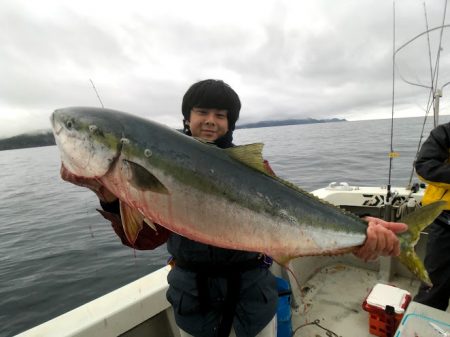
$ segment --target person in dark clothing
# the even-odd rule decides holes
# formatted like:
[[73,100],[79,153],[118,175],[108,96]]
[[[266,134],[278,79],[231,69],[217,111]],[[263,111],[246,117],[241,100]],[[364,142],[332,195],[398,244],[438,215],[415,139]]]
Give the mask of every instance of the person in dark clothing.
[[444,200],[447,204],[446,210],[443,211],[428,228],[428,238],[424,263],[433,285],[431,288],[425,284],[421,284],[417,294],[414,298],[414,301],[445,311],[448,307],[450,296],[450,181],[450,165],[449,161],[450,141],[450,123],[446,123],[438,126],[432,131],[427,139],[423,144],[418,155],[415,165],[416,172],[421,179],[428,183],[422,202],[423,206],[439,200]]
[[[157,234],[147,226],[140,232],[134,246],[127,241],[121,225],[117,198],[96,182],[81,182],[63,172],[63,179],[89,187],[96,192],[101,202],[103,216],[111,221],[113,228],[125,245],[140,249],[152,249],[166,241],[168,250],[173,258],[173,267],[168,276],[169,288],[167,292],[167,298],[173,307],[176,321],[181,330],[182,336],[211,337],[226,337],[230,336],[245,337],[275,337],[275,317],[278,299],[276,280],[270,269],[271,259],[259,253],[220,248],[194,241],[169,231],[163,227],[156,224]],[[233,147],[233,132],[239,116],[241,105],[239,97],[233,89],[223,81],[210,79],[194,83],[184,95],[182,105],[184,134],[212,143],[221,148]],[[367,241],[355,254],[362,259],[369,260],[382,255],[398,255],[400,251],[398,240],[394,232],[406,230],[406,225],[386,222],[375,218],[368,218]],[[269,174],[274,174],[266,160],[265,167]]]

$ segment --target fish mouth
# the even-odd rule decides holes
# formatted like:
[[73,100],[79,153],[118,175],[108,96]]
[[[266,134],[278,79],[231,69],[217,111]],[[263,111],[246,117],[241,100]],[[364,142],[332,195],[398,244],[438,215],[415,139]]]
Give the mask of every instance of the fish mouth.
[[52,114],[50,118],[53,134],[55,135],[55,140],[58,141],[58,137],[62,132],[66,131],[67,133],[71,133],[71,130],[68,129],[65,124],[63,120],[59,119],[58,120],[57,114],[59,111],[60,110],[55,110]]
[[78,177],[95,178],[101,177],[108,173],[115,164],[122,152],[124,144],[118,139],[120,132],[115,132],[108,128],[108,124],[101,119],[89,118],[82,119],[74,113],[72,115],[71,110],[61,109],[55,111],[50,118],[56,143],[60,151],[60,155],[63,166],[65,170]]
[[61,123],[56,121],[55,114],[55,112],[53,112],[50,118],[51,123],[54,135],[57,136],[60,134],[63,128],[62,124]]

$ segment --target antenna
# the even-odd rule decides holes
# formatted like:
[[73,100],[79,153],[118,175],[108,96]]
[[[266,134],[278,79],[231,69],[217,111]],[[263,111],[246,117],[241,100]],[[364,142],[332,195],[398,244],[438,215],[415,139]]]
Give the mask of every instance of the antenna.
[[[430,90],[429,98],[427,103],[426,112],[415,156],[413,163],[407,188],[410,189],[413,177],[415,163],[420,150],[424,133],[427,118],[432,106],[434,109],[434,127],[438,126],[439,110],[439,101],[442,96],[442,89],[450,83],[450,82],[445,83],[439,90],[438,87],[438,74],[439,64],[442,48],[442,41],[444,28],[449,28],[450,25],[445,24],[446,12],[448,0],[446,0],[443,15],[442,25],[429,30],[426,8],[424,3],[425,21],[427,30],[407,42],[397,49],[395,53],[399,52],[403,48],[421,36],[427,33],[430,72],[431,78],[431,86],[421,85],[407,81],[401,77],[406,83],[424,87]],[[440,28],[440,36],[434,69],[433,70],[429,33]]]
[[[393,159],[395,155],[393,148],[393,137],[394,123],[395,89],[395,58],[396,54],[395,51],[396,37],[395,32],[396,34],[395,9],[395,0],[393,3],[393,44],[392,67],[392,103],[391,120],[390,141],[389,164],[389,169],[387,189],[386,201],[388,205],[390,205],[391,193],[391,181],[392,165]],[[390,219],[385,219],[388,220]]]
[[89,79],[96,94],[98,99],[99,100],[102,107],[103,109],[104,107],[104,106],[101,99],[95,86],[92,80],[93,79]]

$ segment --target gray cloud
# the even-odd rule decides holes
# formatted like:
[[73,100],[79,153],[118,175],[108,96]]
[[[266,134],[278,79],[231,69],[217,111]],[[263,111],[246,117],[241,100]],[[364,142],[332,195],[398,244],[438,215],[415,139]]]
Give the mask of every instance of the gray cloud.
[[[0,6],[0,138],[20,132],[48,127],[48,116],[55,108],[74,105],[100,105],[88,79],[94,81],[105,106],[138,114],[178,127],[181,119],[180,108],[182,95],[191,83],[204,78],[222,78],[236,89],[243,102],[241,122],[252,122],[265,119],[292,118],[386,118],[390,116],[392,81],[392,3],[371,0],[290,2],[279,0],[258,3],[258,7],[236,1],[216,5],[206,2],[172,4],[171,8],[165,6],[132,1],[121,7],[110,6],[97,13],[91,6],[97,2],[81,1],[76,7],[66,0],[56,1],[48,0],[32,7],[25,1],[5,0]],[[397,55],[398,72],[410,80],[426,84],[430,81],[427,45],[426,39],[421,39]],[[396,26],[397,46],[425,29],[422,1],[398,0],[396,4]],[[397,102],[404,107],[412,107],[408,114],[420,113],[426,99],[426,89],[406,85],[396,79]],[[427,1],[427,12],[430,28],[441,24],[444,1]],[[450,81],[449,57],[441,57],[441,81]],[[433,54],[437,51],[438,31],[431,36]],[[449,40],[444,33],[444,55]],[[448,106],[444,101],[443,110],[448,112]]]

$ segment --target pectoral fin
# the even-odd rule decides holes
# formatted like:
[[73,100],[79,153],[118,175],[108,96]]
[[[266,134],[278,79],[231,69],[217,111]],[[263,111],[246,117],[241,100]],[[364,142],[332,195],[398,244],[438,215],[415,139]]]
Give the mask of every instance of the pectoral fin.
[[134,187],[139,190],[145,191],[146,190],[151,191],[155,193],[165,194],[169,194],[169,192],[162,182],[144,167],[136,163],[126,160],[122,160],[122,169],[126,171],[126,176],[129,183]]
[[143,227],[144,217],[138,210],[132,208],[125,203],[120,200],[120,211],[123,229],[126,237],[129,242],[133,245],[135,244],[137,238],[139,233]]

